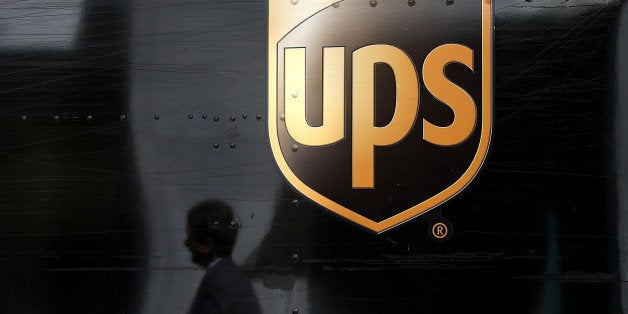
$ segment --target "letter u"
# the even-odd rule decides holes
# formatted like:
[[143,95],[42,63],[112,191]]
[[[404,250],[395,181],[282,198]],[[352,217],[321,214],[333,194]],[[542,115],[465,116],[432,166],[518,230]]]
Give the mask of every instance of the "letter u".
[[316,146],[331,144],[344,139],[344,110],[345,92],[344,47],[323,47],[323,95],[322,110],[323,122],[321,126],[313,127],[307,123],[306,116],[306,48],[285,48],[284,94],[285,121],[288,132],[294,140],[304,145]]

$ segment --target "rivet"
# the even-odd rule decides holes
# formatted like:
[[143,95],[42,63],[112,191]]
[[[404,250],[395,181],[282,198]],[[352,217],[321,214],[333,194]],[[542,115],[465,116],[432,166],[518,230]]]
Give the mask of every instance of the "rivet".
[[292,151],[294,152],[298,151],[299,147],[297,144],[293,144],[292,147]]
[[57,115],[56,114],[53,118],[54,121],[59,121],[60,119],[61,118]]
[[219,121],[219,119],[220,119],[218,115],[215,115],[213,118],[214,121]]
[[202,114],[202,119],[207,119],[207,114]]
[[262,116],[261,114],[257,114],[256,116],[257,120],[261,120]]
[[298,314],[299,312],[298,308],[294,308],[292,311],[292,314]]
[[375,7],[377,5],[377,1],[375,0],[371,0],[370,3],[371,7]]
[[298,0],[291,0],[291,4],[294,5],[298,4]]
[[446,0],[446,5],[453,5],[454,4],[454,0]]
[[154,119],[157,120],[161,119],[160,118],[160,116],[158,115],[154,115]]
[[234,143],[230,143],[230,147],[233,148],[237,147],[236,146],[236,144]]
[[297,206],[299,205],[299,201],[297,199],[293,199],[292,201],[292,205]]
[[332,4],[332,7],[337,8],[339,7],[339,2],[336,2]]
[[242,118],[245,119],[249,118],[248,117],[248,116],[245,112],[243,115],[242,113]]
[[217,148],[215,149],[219,148],[219,144],[217,143],[213,143],[213,148]]
[[218,221],[214,221],[212,225],[214,229],[218,229],[220,226],[220,225]]
[[188,119],[193,119],[193,115],[191,114],[189,114],[188,117]]
[[123,115],[120,115],[120,120],[123,121],[127,118],[125,114],[121,114]]
[[408,5],[412,7],[413,6],[417,3],[416,2],[415,0],[408,0]]
[[281,117],[279,117],[281,121],[284,121],[285,119],[285,115],[283,114],[281,115],[279,116]]
[[294,263],[298,262],[300,258],[299,255],[295,254],[293,254],[291,258],[292,262]]
[[294,90],[291,95],[293,99],[294,98],[297,98],[299,93],[299,92],[298,90]]
[[230,118],[230,121],[235,121],[236,119],[236,117],[234,116],[230,116],[229,120]]
[[21,118],[22,121],[26,121],[27,120],[27,116],[26,115],[22,115]]
[[91,121],[93,119],[92,115],[87,115],[86,119],[89,121]]

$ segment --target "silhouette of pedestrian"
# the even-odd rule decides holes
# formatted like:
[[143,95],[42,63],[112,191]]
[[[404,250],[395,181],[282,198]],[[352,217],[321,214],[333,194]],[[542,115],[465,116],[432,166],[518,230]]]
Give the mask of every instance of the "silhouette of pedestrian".
[[192,261],[196,264],[206,268],[206,272],[201,282],[189,312],[191,314],[257,314],[261,313],[258,301],[253,291],[250,279],[247,275],[230,257],[236,241],[239,225],[235,219],[232,208],[225,203],[217,200],[206,200],[192,207],[189,211],[187,217],[187,237],[185,244],[192,254]]

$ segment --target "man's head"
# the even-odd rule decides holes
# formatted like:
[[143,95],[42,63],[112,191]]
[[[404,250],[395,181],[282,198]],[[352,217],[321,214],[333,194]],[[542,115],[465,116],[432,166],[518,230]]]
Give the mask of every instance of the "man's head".
[[197,204],[190,209],[187,216],[187,237],[185,244],[190,250],[192,254],[192,261],[196,264],[207,267],[213,258],[230,256],[233,250],[236,239],[239,226],[234,217],[231,207],[225,203],[217,200],[208,200]]

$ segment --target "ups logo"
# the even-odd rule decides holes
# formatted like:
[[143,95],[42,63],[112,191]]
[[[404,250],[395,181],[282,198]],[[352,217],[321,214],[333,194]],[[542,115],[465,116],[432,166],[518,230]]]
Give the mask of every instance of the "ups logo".
[[268,74],[269,136],[274,157],[282,173],[291,184],[308,198],[351,221],[376,232],[381,232],[422,214],[444,202],[462,190],[479,171],[488,150],[491,128],[492,6],[490,0],[466,0],[447,5],[445,1],[365,0],[324,1],[320,0],[269,0],[269,59]]

